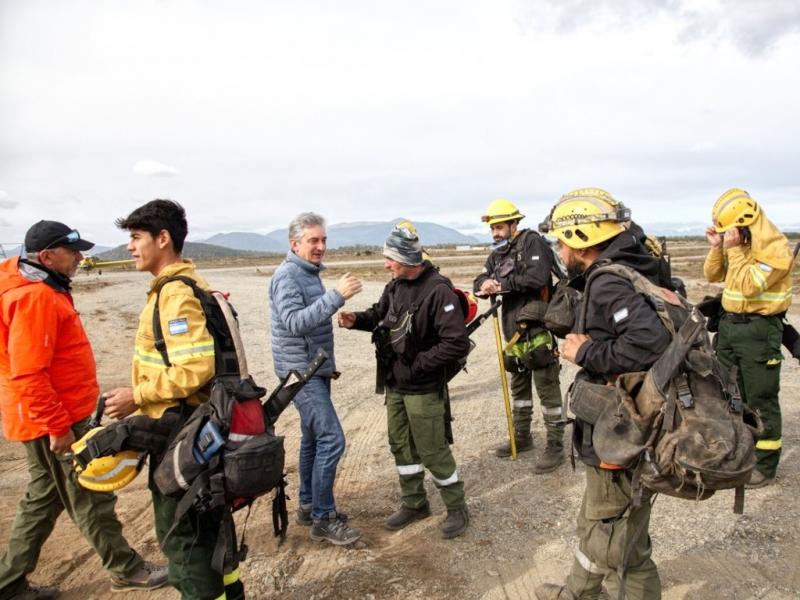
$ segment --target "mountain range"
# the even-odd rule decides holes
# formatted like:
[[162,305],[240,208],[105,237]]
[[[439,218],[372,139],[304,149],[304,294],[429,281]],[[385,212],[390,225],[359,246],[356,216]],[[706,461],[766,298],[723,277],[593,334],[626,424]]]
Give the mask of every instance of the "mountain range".
[[[354,246],[382,246],[394,225],[402,219],[398,218],[389,221],[378,222],[372,221],[333,224],[327,227],[328,245],[331,249]],[[288,248],[288,229],[279,229],[266,234],[243,232],[220,233],[203,240],[206,243],[236,249],[265,252],[286,252]],[[447,245],[451,244],[468,245],[487,243],[486,239],[464,234],[454,229],[429,222],[414,223],[424,246]]]

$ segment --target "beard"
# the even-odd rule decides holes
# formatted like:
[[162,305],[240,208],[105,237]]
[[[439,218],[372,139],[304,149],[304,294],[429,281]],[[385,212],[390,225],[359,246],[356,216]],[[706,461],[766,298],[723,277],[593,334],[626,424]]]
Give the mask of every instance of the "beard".
[[578,277],[583,274],[585,270],[585,266],[577,260],[571,260],[566,266],[568,278],[571,279]]

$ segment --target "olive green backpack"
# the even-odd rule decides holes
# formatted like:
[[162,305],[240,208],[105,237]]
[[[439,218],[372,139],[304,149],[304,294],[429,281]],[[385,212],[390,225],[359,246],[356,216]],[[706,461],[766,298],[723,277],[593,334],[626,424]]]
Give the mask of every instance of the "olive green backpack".
[[737,488],[735,512],[743,510],[743,487],[755,465],[754,440],[762,429],[760,418],[742,403],[736,383],[736,376],[721,365],[711,348],[702,315],[682,297],[653,283],[632,268],[616,264],[607,264],[593,271],[587,281],[578,324],[579,332],[583,329],[593,279],[604,272],[626,279],[653,307],[672,338],[670,345],[648,371],[627,373],[618,377],[612,386],[576,380],[569,392],[570,409],[580,419],[593,426],[591,439],[595,452],[602,462],[634,469],[634,485],[681,498],[704,500],[720,489]]

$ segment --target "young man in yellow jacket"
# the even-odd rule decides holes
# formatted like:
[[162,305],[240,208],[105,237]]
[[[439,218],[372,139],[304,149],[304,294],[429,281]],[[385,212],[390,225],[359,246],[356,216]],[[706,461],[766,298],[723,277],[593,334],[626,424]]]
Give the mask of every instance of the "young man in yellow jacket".
[[[135,210],[126,218],[116,221],[117,226],[130,232],[128,249],[135,261],[135,269],[153,274],[146,306],[140,316],[132,367],[132,387],[107,391],[106,414],[113,418],[124,418],[134,413],[159,418],[167,411],[180,411],[183,402],[190,408],[208,400],[208,386],[215,373],[215,355],[214,340],[207,327],[202,305],[188,285],[178,280],[162,285],[159,302],[160,319],[170,366],[166,365],[154,342],[153,315],[158,288],[166,278],[179,275],[191,278],[203,289],[209,289],[208,284],[196,272],[192,262],[180,257],[188,229],[184,209],[172,200],[153,200]],[[153,481],[153,473],[161,457],[151,455],[149,485],[153,498],[157,536],[169,561],[169,582],[181,592],[183,599],[202,600],[237,600],[245,598],[235,561],[228,565],[224,576],[209,567],[219,535],[234,535],[232,531],[223,530],[221,509],[199,514],[192,509],[177,523],[164,544],[164,540],[173,525],[178,500],[162,495]]]
[[712,210],[713,223],[705,232],[711,247],[704,264],[704,275],[709,282],[725,282],[722,298],[723,315],[720,320],[717,350],[720,361],[727,367],[737,366],[740,391],[744,400],[752,409],[760,412],[764,425],[764,433],[756,445],[757,464],[747,487],[761,487],[774,482],[781,451],[781,416],[779,400],[780,369],[782,360],[781,345],[784,314],[791,304],[792,294],[791,284],[792,254],[786,237],[771,223],[758,203],[744,190],[734,188],[725,192],[716,202]]

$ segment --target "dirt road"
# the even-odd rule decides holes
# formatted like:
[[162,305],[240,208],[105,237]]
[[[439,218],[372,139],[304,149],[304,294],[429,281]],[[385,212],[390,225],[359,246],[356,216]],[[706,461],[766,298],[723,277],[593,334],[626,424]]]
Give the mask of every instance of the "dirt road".
[[[532,467],[544,444],[541,417],[535,416],[536,449],[514,462],[495,458],[490,449],[505,436],[505,425],[491,325],[479,329],[468,373],[457,376],[452,387],[456,460],[465,483],[472,523],[467,535],[454,541],[441,540],[437,529],[445,511],[434,487],[428,485],[434,516],[397,533],[383,530],[380,524],[400,502],[396,475],[386,439],[383,399],[373,394],[374,364],[367,334],[336,329],[337,364],[344,376],[334,383],[333,395],[348,441],[335,488],[338,505],[365,534],[356,548],[335,548],[310,541],[307,529],[292,524],[286,543],[278,549],[273,538],[269,501],[257,502],[246,529],[250,555],[242,570],[250,598],[287,598],[307,600],[327,598],[407,598],[528,599],[539,582],[563,580],[572,559],[575,519],[582,493],[582,466],[573,471],[567,463],[551,474],[534,476]],[[800,598],[800,468],[798,464],[800,441],[800,371],[796,362],[788,358],[783,366],[784,454],[776,485],[747,493],[744,516],[732,514],[733,493],[721,493],[701,504],[660,496],[654,507],[651,532],[666,599],[781,599]],[[110,278],[93,274],[80,276],[75,300],[94,345],[102,388],[126,385],[138,313],[145,299],[147,275],[127,273]],[[108,577],[72,523],[63,516],[43,551],[33,582],[60,585],[65,600],[112,599]],[[256,380],[272,388],[276,382],[271,364],[266,303],[267,275],[248,270],[212,270],[205,274],[216,288],[229,291],[240,314],[250,365]],[[144,475],[119,493],[118,511],[129,539],[148,559],[159,560]],[[22,445],[2,442],[0,457],[0,544],[5,544],[17,504],[28,480]],[[296,412],[290,407],[277,426],[286,437],[290,511],[296,507],[296,471],[299,430]],[[372,282],[350,303],[355,310],[376,301],[383,284]],[[178,598],[173,590],[149,594],[128,594],[126,598]],[[561,381],[564,392],[574,375],[574,367],[564,365]],[[467,270],[456,269],[451,273],[457,283],[468,284]],[[705,287],[693,282],[690,295],[698,296]]]

